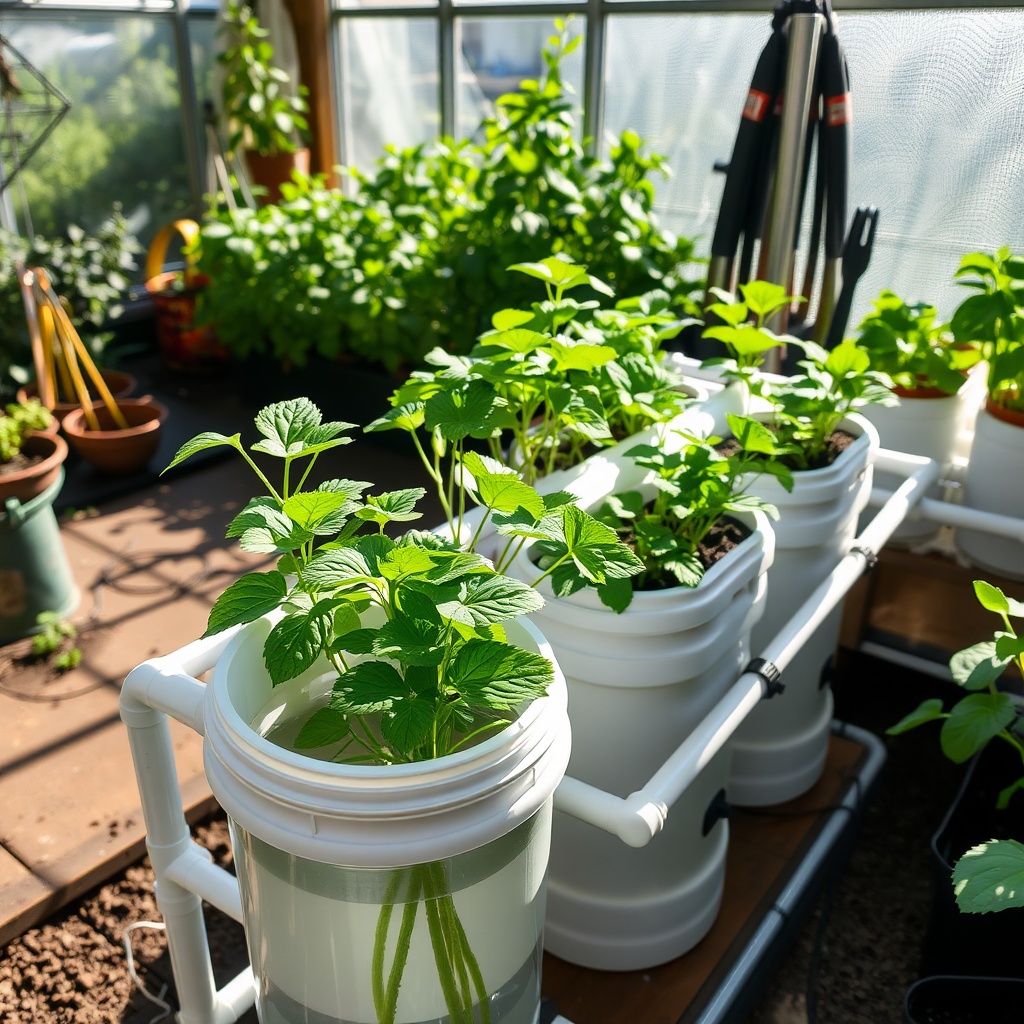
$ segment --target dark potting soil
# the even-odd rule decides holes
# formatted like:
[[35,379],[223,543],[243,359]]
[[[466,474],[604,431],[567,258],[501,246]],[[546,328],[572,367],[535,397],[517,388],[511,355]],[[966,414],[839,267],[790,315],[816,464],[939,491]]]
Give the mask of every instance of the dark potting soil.
[[26,470],[39,464],[44,461],[45,456],[41,455],[27,455],[20,452],[12,458],[4,462],[0,462],[0,477],[9,475]]
[[[812,470],[824,468],[830,465],[856,440],[855,436],[844,430],[837,430],[828,436],[824,450],[818,458],[804,467],[795,464],[792,457],[780,457],[779,462],[794,470]],[[715,446],[718,451],[727,456],[731,456],[742,450],[738,441],[733,436],[724,439]]]

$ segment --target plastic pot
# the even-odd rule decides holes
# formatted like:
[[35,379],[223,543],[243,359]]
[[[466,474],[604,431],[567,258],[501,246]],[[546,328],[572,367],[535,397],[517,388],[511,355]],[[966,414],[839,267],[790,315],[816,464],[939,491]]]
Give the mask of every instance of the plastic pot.
[[[257,1008],[261,1021],[341,1021],[371,1024],[379,1020],[374,1001],[375,951],[381,926],[390,937],[382,955],[387,977],[401,920],[413,915],[408,957],[398,992],[396,1023],[449,1020],[428,903],[450,924],[453,913],[477,962],[493,1022],[533,1024],[539,1009],[541,951],[552,793],[563,775],[570,751],[565,686],[559,672],[546,698],[532,702],[512,725],[476,745],[432,761],[391,766],[356,765],[319,760],[272,743],[262,735],[297,702],[316,705],[328,699],[337,674],[322,661],[296,679],[272,689],[263,663],[262,644],[271,624],[264,618],[240,631],[221,655],[206,695],[204,757],[209,785],[230,819],[248,947],[257,984]],[[550,648],[535,628],[526,622],[509,624],[509,642],[550,655]]]
[[[794,489],[787,493],[774,477],[760,476],[748,489],[777,506],[781,517],[771,525],[776,536],[775,557],[768,575],[769,594],[764,614],[753,630],[751,641],[754,657],[758,656],[848,551],[856,532],[858,515],[868,502],[872,481],[871,459],[878,446],[878,434],[871,424],[854,414],[839,425],[858,438],[832,464],[824,468],[794,473]],[[758,806],[781,803],[808,791],[820,777],[827,755],[834,699],[822,674],[836,648],[841,616],[841,604],[810,638],[782,675],[783,693],[761,702],[738,728],[733,738],[733,757],[728,789],[730,801],[741,805]]]
[[[591,590],[556,599],[546,580],[539,586],[547,604],[532,617],[550,641],[567,680],[573,736],[569,775],[623,798],[642,787],[736,680],[751,655],[748,640],[752,624],[764,610],[765,572],[772,559],[773,537],[766,517],[759,513],[743,517],[755,533],[709,569],[698,587],[636,593],[630,606],[620,615],[603,606]],[[717,915],[723,888],[728,828],[726,821],[706,816],[729,776],[728,746],[709,762],[696,780],[670,810],[664,830],[642,849],[626,846],[619,838],[557,810],[554,819],[545,948],[559,957],[598,970],[635,970],[666,962],[690,950],[709,931]],[[512,574],[531,582],[539,575],[526,550],[513,563]]]

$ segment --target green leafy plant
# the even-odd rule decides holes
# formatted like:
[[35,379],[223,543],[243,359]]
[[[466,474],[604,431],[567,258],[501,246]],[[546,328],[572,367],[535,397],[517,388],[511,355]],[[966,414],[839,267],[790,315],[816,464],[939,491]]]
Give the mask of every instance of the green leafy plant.
[[221,29],[227,44],[216,57],[223,70],[222,93],[222,112],[228,122],[228,150],[253,149],[264,155],[294,152],[298,147],[298,135],[308,129],[307,117],[306,88],[300,86],[297,96],[289,91],[290,75],[274,64],[274,52],[266,30],[260,24],[251,6],[239,0],[228,0]]
[[[546,73],[541,81],[523,81],[519,90],[498,99],[495,116],[483,120],[469,140],[443,138],[404,150],[390,146],[369,174],[353,170],[354,194],[324,189],[322,180],[289,187],[280,213],[210,210],[203,231],[198,269],[212,279],[201,305],[203,317],[218,324],[218,336],[237,354],[266,350],[301,366],[313,351],[330,357],[341,353],[398,371],[420,366],[426,354],[438,347],[450,353],[466,353],[503,308],[529,309],[535,282],[507,277],[507,267],[534,260],[539,253],[562,253],[622,296],[637,296],[658,289],[666,293],[675,316],[696,310],[690,296],[699,286],[692,242],[661,228],[655,215],[652,176],[666,172],[662,158],[646,154],[636,133],[624,132],[604,162],[588,155],[576,123],[573,101],[561,75],[561,63],[577,44],[562,23],[544,51]],[[275,307],[287,306],[288,316],[272,309],[263,276],[271,278]]]
[[[708,360],[710,364],[724,365],[726,376],[741,380],[765,411],[765,421],[778,440],[777,454],[794,470],[816,469],[831,462],[829,445],[841,421],[858,407],[867,403],[896,404],[887,375],[871,369],[869,355],[848,339],[830,351],[813,342],[776,334],[765,326],[778,311],[795,301],[781,286],[757,280],[741,287],[741,299],[719,292],[722,301],[711,305],[708,312],[722,322],[705,329],[704,336],[725,343],[730,357]],[[805,354],[797,364],[802,372],[794,376],[770,378],[759,373],[766,352],[781,345],[795,345]]]
[[[678,390],[679,378],[661,366],[660,341],[678,331],[680,323],[664,311],[664,297],[656,294],[621,303],[615,310],[602,310],[597,299],[580,301],[568,293],[578,289],[607,296],[608,286],[565,257],[552,256],[538,262],[513,265],[508,269],[544,283],[547,298],[526,309],[505,309],[493,316],[493,329],[483,335],[469,356],[454,356],[436,348],[427,358],[434,371],[417,371],[391,396],[393,410],[367,426],[367,431],[402,429],[411,434],[428,472],[439,486],[442,503],[453,527],[452,484],[442,480],[441,462],[452,444],[457,463],[468,439],[486,442],[491,458],[507,466],[510,457],[528,485],[553,470],[581,462],[588,452],[681,411],[688,399]],[[432,455],[428,456],[417,434],[422,427],[435,438]]]
[[[894,736],[929,722],[942,721],[939,737],[943,753],[955,763],[964,763],[996,739],[1006,742],[1024,760],[1024,717],[1020,703],[998,685],[1005,672],[1013,666],[1024,677],[1024,639],[1015,629],[1012,621],[1024,618],[1024,603],[1008,598],[1000,588],[979,579],[973,583],[975,594],[982,607],[998,616],[1002,625],[991,638],[956,653],[949,663],[953,680],[967,692],[946,712],[942,699],[930,698],[887,731]],[[953,883],[958,905],[963,912],[984,913],[1024,905],[1024,845],[1015,840],[993,840],[971,848],[954,866]],[[1000,792],[996,806],[1005,810],[1016,791],[1024,789],[1024,773]]]
[[[772,458],[779,452],[774,435],[760,422],[730,415],[727,421],[734,436],[743,442],[741,450],[731,455],[721,449],[721,438],[682,434],[683,444],[672,452],[661,446],[639,445],[625,453],[639,466],[649,471],[654,496],[635,489],[610,496],[597,516],[625,539],[645,567],[638,575],[610,579],[596,589],[603,603],[619,613],[631,604],[634,592],[676,586],[695,587],[700,583],[708,564],[701,556],[702,544],[718,530],[742,538],[741,531],[728,529],[725,518],[731,513],[760,510],[777,520],[779,511],[771,504],[745,492],[752,478],[769,471],[790,488],[793,480],[787,468]],[[542,567],[559,552],[556,543],[542,539],[534,547]]]
[[[271,683],[276,686],[300,674],[323,656],[337,677],[327,704],[311,710],[295,741],[299,750],[334,746],[333,757],[350,762],[398,764],[440,757],[510,723],[524,703],[544,695],[554,673],[549,660],[508,643],[504,623],[539,608],[544,603],[534,588],[498,572],[489,560],[432,534],[412,530],[393,540],[384,529],[414,521],[422,487],[367,495],[368,482],[331,478],[310,491],[305,485],[320,455],[348,442],[349,423],[324,422],[317,407],[304,398],[268,406],[254,420],[261,439],[246,450],[238,434],[202,433],[181,447],[168,469],[205,449],[233,447],[253,470],[266,492],[250,500],[227,528],[246,551],[278,555],[276,569],[245,574],[216,598],[205,636],[275,613],[262,653]],[[383,906],[375,937],[372,985],[378,1021],[393,1022],[414,921],[422,905],[430,928],[437,969],[452,1019],[470,1020],[475,990],[485,1020],[488,1013],[479,967],[466,939],[441,864],[419,865],[409,878],[413,896],[404,904],[398,942],[389,968],[386,953],[394,903]],[[543,499],[503,467],[489,467],[477,453],[466,453],[462,482],[496,515],[510,536],[550,535],[563,538],[579,584],[602,581],[619,566],[617,538],[560,495]],[[280,460],[280,482],[273,484],[252,456]]]
[[75,225],[68,226],[66,237],[49,239],[38,235],[30,242],[8,232],[0,231],[0,375],[8,374],[21,384],[28,380],[31,355],[25,310],[19,279],[19,267],[38,266],[45,268],[55,291],[66,302],[70,319],[96,359],[113,334],[99,331],[101,326],[121,315],[133,271],[137,269],[135,257],[142,249],[119,208],[115,207],[111,217],[91,235]]
[[53,659],[53,665],[60,671],[69,671],[81,664],[82,652],[76,645],[67,643],[77,637],[77,629],[73,624],[61,618],[56,612],[41,612],[37,617],[37,624],[41,627],[39,632],[34,635],[32,648],[34,657],[42,659],[57,655]]
[[52,421],[52,414],[38,400],[32,399],[23,403],[11,403],[6,406],[6,414],[0,417],[0,463],[10,462],[19,455],[26,438],[33,430],[45,430]]
[[891,291],[885,290],[873,302],[873,310],[859,323],[856,345],[868,353],[871,368],[887,375],[895,385],[908,390],[933,388],[951,395],[956,393],[965,382],[964,371],[977,362],[980,356],[976,348],[957,346],[948,328],[937,323],[935,306],[920,302],[908,303]]
[[1018,411],[1024,411],[1024,303],[1024,256],[1016,255],[1006,246],[992,254],[974,253],[964,256],[955,276],[962,285],[974,293],[960,303],[952,316],[951,327],[957,343],[976,346],[988,366],[987,390],[989,398],[994,404]]

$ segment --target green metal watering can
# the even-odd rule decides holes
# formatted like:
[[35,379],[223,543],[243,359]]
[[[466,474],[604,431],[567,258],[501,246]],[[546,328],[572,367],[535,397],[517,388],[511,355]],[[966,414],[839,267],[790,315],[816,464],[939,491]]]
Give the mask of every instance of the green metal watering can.
[[63,483],[64,473],[62,469],[59,478],[47,489],[26,503],[10,497],[0,509],[0,644],[20,638],[38,630],[37,617],[44,612],[53,612],[62,617],[71,613],[78,604],[79,594],[75,586],[52,505]]

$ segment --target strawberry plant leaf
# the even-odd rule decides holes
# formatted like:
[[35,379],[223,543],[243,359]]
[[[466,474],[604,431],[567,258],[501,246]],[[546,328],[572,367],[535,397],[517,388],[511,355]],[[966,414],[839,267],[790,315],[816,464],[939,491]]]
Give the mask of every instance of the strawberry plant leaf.
[[266,572],[257,572],[246,574],[226,589],[217,599],[212,607],[204,637],[211,636],[235,625],[251,622],[274,609],[282,602],[288,591],[287,581],[280,572],[273,570]]

